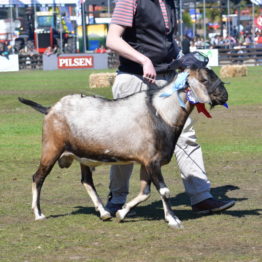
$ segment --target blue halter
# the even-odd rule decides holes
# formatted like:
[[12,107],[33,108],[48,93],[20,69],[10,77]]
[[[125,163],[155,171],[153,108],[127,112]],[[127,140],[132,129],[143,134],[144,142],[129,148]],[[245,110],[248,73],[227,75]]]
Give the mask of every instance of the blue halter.
[[169,93],[163,93],[159,96],[162,97],[167,97],[171,96],[174,92],[176,92],[179,103],[181,107],[186,108],[186,107],[183,101],[179,95],[179,91],[183,89],[185,89],[187,78],[189,74],[188,72],[182,72],[180,73],[179,73],[173,85],[171,91],[173,92]]

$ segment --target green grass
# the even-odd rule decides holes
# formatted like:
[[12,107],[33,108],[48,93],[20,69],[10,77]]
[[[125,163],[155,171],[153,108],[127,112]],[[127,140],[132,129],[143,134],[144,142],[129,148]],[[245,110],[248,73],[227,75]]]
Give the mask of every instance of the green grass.
[[[154,261],[158,262],[191,261],[211,262],[224,261],[232,262],[261,261],[262,253],[261,193],[262,171],[261,157],[262,153],[262,123],[261,118],[262,100],[261,79],[262,67],[249,67],[248,77],[222,79],[231,84],[227,86],[229,93],[229,109],[218,107],[211,111],[213,118],[209,119],[194,112],[193,117],[196,121],[194,125],[203,151],[207,173],[212,183],[212,192],[218,198],[226,199],[231,198],[237,201],[236,206],[221,214],[206,216],[197,216],[193,215],[179,175],[175,159],[162,170],[172,194],[171,202],[177,216],[183,221],[184,229],[176,230],[169,229],[163,219],[162,205],[156,190],[152,189],[152,194],[149,200],[136,208],[137,216],[120,224],[114,219],[108,223],[100,221],[87,194],[81,185],[79,165],[75,162],[70,169],[61,170],[56,165],[46,181],[42,193],[42,208],[47,220],[35,222],[31,209],[31,177],[38,165],[41,148],[41,130],[43,115],[18,102],[17,97],[21,96],[38,102],[45,105],[51,105],[64,95],[75,93],[96,94],[111,97],[111,88],[88,89],[89,74],[93,72],[88,70],[70,71],[32,72],[0,73],[0,228],[0,261],[7,262],[34,262],[81,261],[103,262],[114,261],[143,262]],[[98,191],[103,201],[106,201],[108,190],[108,167],[96,168],[94,179]],[[130,182],[130,198],[136,195],[139,189],[138,167],[137,165]]]
[[[223,79],[225,83],[226,82],[230,82],[228,83],[230,84],[226,85],[229,91],[229,101],[230,105],[261,105],[262,98],[261,83],[262,68],[260,66],[256,67],[249,67],[248,70],[248,77],[244,77],[232,78]],[[219,72],[218,69],[217,72]]]

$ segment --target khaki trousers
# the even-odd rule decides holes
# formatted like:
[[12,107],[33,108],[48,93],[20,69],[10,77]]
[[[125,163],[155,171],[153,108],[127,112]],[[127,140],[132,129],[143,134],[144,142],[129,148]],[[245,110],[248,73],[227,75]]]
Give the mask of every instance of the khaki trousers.
[[[190,196],[191,206],[213,196],[210,193],[210,183],[206,175],[203,159],[201,147],[197,144],[195,132],[192,126],[192,121],[189,117],[175,147],[174,153],[181,173],[181,176],[186,192]],[[113,96],[115,98],[121,98],[140,91],[160,87],[167,83],[170,79],[174,77],[176,73],[158,74],[155,85],[149,84],[143,80],[141,76],[119,72],[117,75],[112,88]],[[134,166],[133,165],[116,165],[111,167],[110,174],[110,183],[109,187],[112,197],[110,202],[117,204],[125,203],[129,190],[129,180]]]

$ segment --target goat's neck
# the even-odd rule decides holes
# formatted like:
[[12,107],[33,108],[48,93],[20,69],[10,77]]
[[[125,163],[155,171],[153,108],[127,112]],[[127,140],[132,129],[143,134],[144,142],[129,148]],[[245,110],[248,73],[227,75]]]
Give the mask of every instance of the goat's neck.
[[[153,100],[153,104],[156,109],[157,114],[159,114],[165,122],[171,126],[179,126],[183,127],[186,120],[193,108],[193,105],[188,102],[186,98],[186,93],[182,90],[177,92],[173,92],[172,89],[172,84],[171,84],[156,92]],[[179,105],[178,94],[185,105],[185,108],[181,107],[180,103]],[[167,97],[161,97],[159,96],[164,93],[172,94],[171,95]]]

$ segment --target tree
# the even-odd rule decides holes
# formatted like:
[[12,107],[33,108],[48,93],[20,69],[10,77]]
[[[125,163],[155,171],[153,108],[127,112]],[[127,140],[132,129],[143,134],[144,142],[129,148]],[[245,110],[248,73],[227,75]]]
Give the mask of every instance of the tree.
[[183,22],[185,25],[185,26],[190,27],[192,26],[192,20],[190,15],[188,11],[184,11],[182,16]]

